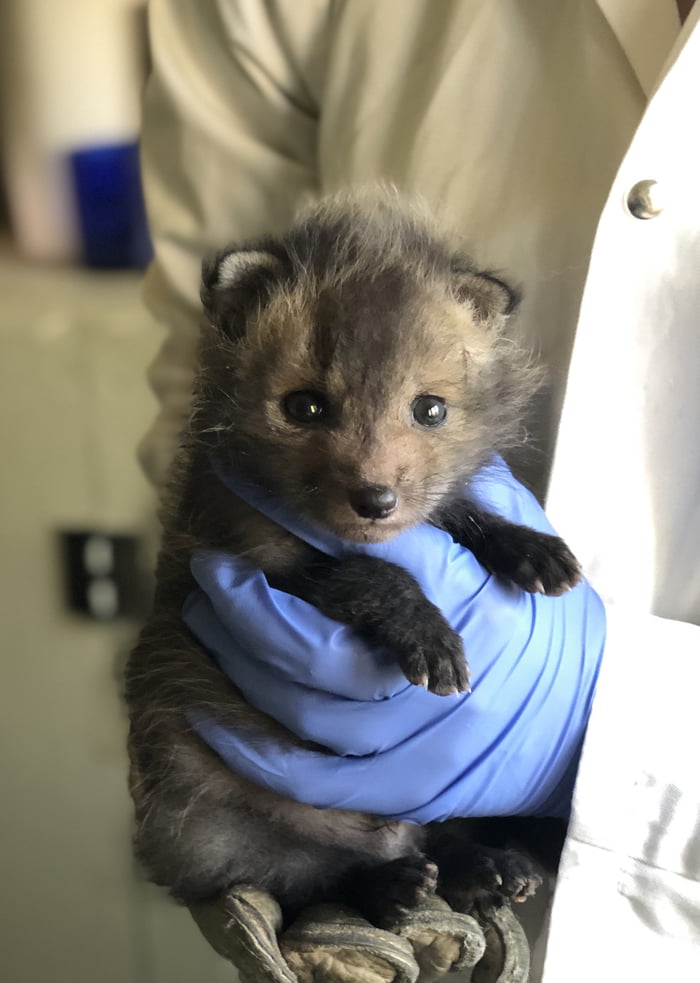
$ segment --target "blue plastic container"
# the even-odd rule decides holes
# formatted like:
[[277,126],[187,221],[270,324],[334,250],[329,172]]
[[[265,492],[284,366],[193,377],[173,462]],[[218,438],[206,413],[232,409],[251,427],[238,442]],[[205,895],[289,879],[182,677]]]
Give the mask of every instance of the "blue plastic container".
[[69,155],[74,182],[83,250],[83,261],[88,267],[107,269],[144,268],[151,259],[152,249],[147,224],[140,178],[138,142],[81,148]]

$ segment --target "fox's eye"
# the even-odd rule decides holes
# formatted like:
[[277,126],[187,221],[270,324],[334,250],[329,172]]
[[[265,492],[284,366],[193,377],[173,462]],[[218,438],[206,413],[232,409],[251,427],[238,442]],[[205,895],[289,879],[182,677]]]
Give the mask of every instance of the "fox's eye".
[[327,403],[324,396],[312,391],[298,391],[287,394],[282,401],[283,408],[287,416],[295,422],[305,424],[314,424],[321,421],[327,413]]
[[444,401],[440,398],[432,395],[420,395],[413,401],[412,408],[412,414],[414,419],[420,426],[428,428],[436,427],[443,423],[447,415],[447,408]]

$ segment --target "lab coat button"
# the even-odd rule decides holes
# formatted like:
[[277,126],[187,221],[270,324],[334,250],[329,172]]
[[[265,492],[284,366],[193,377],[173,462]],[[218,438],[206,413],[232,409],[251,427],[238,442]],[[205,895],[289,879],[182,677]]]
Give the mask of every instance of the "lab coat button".
[[638,219],[650,219],[659,215],[663,210],[665,203],[662,186],[654,180],[641,180],[631,188],[627,196],[627,206],[631,214]]

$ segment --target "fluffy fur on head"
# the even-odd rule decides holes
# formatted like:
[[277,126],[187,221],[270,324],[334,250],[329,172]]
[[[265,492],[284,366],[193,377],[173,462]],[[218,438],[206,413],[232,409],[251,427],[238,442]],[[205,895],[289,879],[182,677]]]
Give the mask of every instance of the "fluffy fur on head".
[[[193,422],[193,433],[246,472],[248,477],[281,494],[291,505],[346,538],[362,540],[387,538],[428,517],[445,495],[477,469],[489,455],[522,440],[522,409],[538,383],[538,374],[527,354],[506,334],[506,323],[519,302],[516,291],[492,273],[478,271],[417,207],[407,207],[391,192],[334,195],[307,211],[287,234],[224,250],[204,264],[202,299],[209,320],[200,351],[201,366]],[[360,517],[348,501],[354,489],[370,485],[393,489],[399,502],[390,520],[379,523]],[[446,417],[437,427],[420,426],[411,411],[420,396],[438,397],[446,406]],[[319,398],[319,418],[302,425],[289,414],[288,396],[308,392]]]

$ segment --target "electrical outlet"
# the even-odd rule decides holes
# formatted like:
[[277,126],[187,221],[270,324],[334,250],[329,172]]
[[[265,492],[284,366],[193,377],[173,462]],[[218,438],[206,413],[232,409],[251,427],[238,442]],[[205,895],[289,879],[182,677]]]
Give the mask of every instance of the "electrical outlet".
[[138,537],[127,535],[116,535],[99,530],[68,530],[59,532],[62,554],[67,606],[70,610],[96,620],[107,621],[119,617],[137,614],[143,607],[143,580],[138,562],[139,542]]

